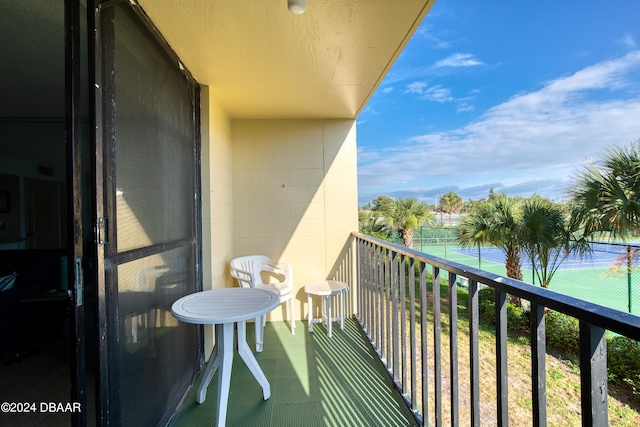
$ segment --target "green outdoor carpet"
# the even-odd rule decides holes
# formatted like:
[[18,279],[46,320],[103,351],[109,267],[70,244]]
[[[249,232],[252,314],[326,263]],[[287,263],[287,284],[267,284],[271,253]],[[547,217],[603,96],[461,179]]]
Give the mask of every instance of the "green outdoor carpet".
[[[299,426],[309,427],[338,426],[414,426],[418,425],[399,393],[394,387],[382,364],[372,349],[355,319],[346,319],[345,329],[341,330],[338,323],[333,323],[333,338],[327,338],[325,325],[314,325],[314,333],[308,333],[306,321],[297,323],[296,334],[292,336],[287,322],[268,322],[265,330],[264,349],[262,353],[254,353],[271,386],[271,398],[266,401],[262,400],[262,390],[240,357],[236,354],[233,364],[227,419],[227,426],[270,426],[274,427]],[[217,389],[217,372],[209,385],[206,401],[201,405],[196,402],[195,394],[201,378],[197,379],[193,388],[171,426],[215,426]],[[247,341],[251,349],[255,348],[253,324],[247,324]]]

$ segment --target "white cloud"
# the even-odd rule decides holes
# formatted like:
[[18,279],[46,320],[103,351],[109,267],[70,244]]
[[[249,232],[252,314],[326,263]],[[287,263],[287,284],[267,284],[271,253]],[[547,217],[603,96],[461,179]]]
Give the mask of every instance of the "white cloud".
[[408,85],[407,84],[407,89],[404,93],[422,94],[427,86],[427,83],[423,82],[415,81],[417,82],[413,82]]
[[[519,94],[488,110],[475,121],[457,129],[420,135],[410,138],[403,145],[377,151],[365,150],[359,158],[359,180],[361,188],[366,189],[416,186],[457,185],[461,187],[478,185],[482,182],[502,182],[509,191],[522,191],[526,188],[545,196],[555,198],[560,197],[561,185],[568,184],[567,177],[585,158],[600,154],[604,148],[613,144],[625,144],[640,138],[640,82],[637,77],[640,66],[640,51],[634,51],[624,56],[587,67],[573,74],[547,82],[538,90]],[[431,95],[445,100],[449,95],[445,90],[436,95],[440,88],[432,90]],[[431,89],[424,84],[414,87],[422,97]]]
[[454,101],[454,99],[451,95],[451,89],[442,87],[441,85],[437,85],[428,87],[427,83],[418,81],[408,84],[405,93],[418,95],[422,99],[441,103]]
[[459,113],[474,111],[475,109],[475,107],[463,102],[459,104],[457,109],[456,112]]
[[450,94],[451,90],[448,88],[444,88],[440,85],[436,85],[428,88],[422,92],[421,98],[432,101],[440,102],[441,103],[453,101],[453,97]]
[[456,53],[442,60],[438,61],[434,64],[434,68],[447,67],[466,67],[482,65],[483,63],[475,58],[472,54],[464,53]]
[[[443,39],[440,35],[435,34],[433,27],[426,24],[420,26],[416,33],[416,34],[423,38],[429,42],[430,47],[440,49],[447,49],[452,46],[452,42],[448,40]],[[430,11],[429,15],[432,19],[434,16],[434,12]]]
[[384,94],[387,94],[393,91],[395,89],[392,87],[387,87],[385,88],[384,88],[380,91]]
[[623,46],[633,49],[636,49],[636,43],[634,39],[630,34],[627,34],[617,41],[617,42]]

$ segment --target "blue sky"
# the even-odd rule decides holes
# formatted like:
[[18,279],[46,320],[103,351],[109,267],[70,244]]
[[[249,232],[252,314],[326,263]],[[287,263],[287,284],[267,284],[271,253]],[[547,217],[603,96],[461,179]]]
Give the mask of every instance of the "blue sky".
[[383,194],[395,198],[412,196],[434,205],[440,193],[455,191],[466,200],[487,197],[490,188],[512,195],[530,196],[537,194],[562,202],[571,183],[572,176],[584,162],[597,159],[611,145],[625,145],[640,139],[640,0],[535,1],[531,2],[500,0],[438,0],[433,7],[357,120],[359,203],[364,204]]

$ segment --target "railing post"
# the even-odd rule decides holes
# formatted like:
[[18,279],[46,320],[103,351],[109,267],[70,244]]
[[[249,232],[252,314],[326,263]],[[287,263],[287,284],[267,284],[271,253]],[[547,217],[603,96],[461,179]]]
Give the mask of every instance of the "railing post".
[[530,321],[530,330],[532,374],[532,390],[533,424],[534,427],[542,427],[547,425],[546,402],[546,336],[544,307],[531,302]]
[[421,338],[421,356],[422,378],[422,399],[423,421],[423,425],[429,425],[428,418],[429,411],[428,402],[428,388],[429,384],[428,379],[428,346],[427,323],[427,304],[426,269],[426,265],[424,262],[420,262],[420,294]]
[[406,258],[404,255],[400,255],[399,260],[399,270],[400,316],[399,314],[400,322],[400,374],[402,387],[401,389],[404,395],[407,395],[407,355],[406,323],[407,319],[406,312],[406,281],[405,262]]
[[507,328],[507,293],[495,290],[495,297],[496,329],[496,359],[497,408],[498,426],[508,426],[508,389]]
[[628,244],[626,247],[627,251],[627,277],[628,299],[628,312],[633,314],[632,293],[632,258],[631,245]]
[[409,260],[409,288],[410,322],[409,326],[410,342],[410,358],[411,362],[410,366],[411,388],[411,407],[415,414],[418,410],[417,390],[416,385],[417,387],[417,367],[416,330],[415,296],[415,260],[412,256]]
[[367,272],[367,263],[366,254],[363,248],[365,246],[365,242],[360,239],[356,239],[356,257],[358,265],[358,271],[359,273],[356,282],[358,284],[357,301],[358,306],[357,309],[357,317],[365,332],[367,332],[367,314],[365,300],[366,302]]
[[440,268],[433,267],[432,272],[433,276],[432,285],[433,302],[434,324],[434,392],[435,406],[434,411],[436,427],[442,426],[442,364],[441,360],[442,356],[441,331],[441,316],[440,293]]
[[459,426],[459,410],[458,387],[458,320],[457,297],[457,287],[456,283],[457,277],[455,273],[449,273],[449,303],[450,333],[450,387],[451,409],[451,426]]
[[379,348],[382,338],[382,334],[380,331],[382,319],[381,312],[382,302],[381,293],[382,285],[384,282],[384,259],[382,255],[383,251],[381,247],[377,246],[374,250],[373,254],[373,262],[375,265],[375,269],[373,272],[373,293],[371,302],[374,308],[371,321],[373,324],[373,340]]
[[372,303],[372,297],[375,290],[375,281],[373,276],[376,268],[375,262],[372,258],[372,252],[376,247],[367,241],[367,245],[363,247],[366,252],[365,256],[367,264],[366,271],[366,278],[368,286],[367,289],[367,294],[363,301],[368,306],[366,319],[368,326],[368,330],[371,335],[372,327],[374,327],[375,323],[373,319],[375,307]]
[[475,280],[469,280],[468,297],[469,305],[468,309],[469,317],[469,324],[470,330],[469,334],[470,344],[470,400],[471,406],[470,410],[471,418],[471,426],[480,427],[480,385],[479,362],[479,311],[478,282]]
[[391,259],[393,253],[391,249],[387,249],[385,256],[385,300],[384,304],[385,312],[385,323],[382,330],[384,331],[386,340],[385,348],[385,358],[388,369],[392,362],[391,357],[391,328],[392,330],[391,321],[391,310],[390,306],[391,300],[391,284],[392,280],[391,269],[392,263]]
[[391,302],[392,336],[392,345],[390,358],[393,359],[389,361],[393,371],[393,381],[398,387],[400,379],[400,373],[399,356],[400,352],[399,341],[399,304],[398,306],[399,298],[399,274],[398,267],[400,255],[394,251],[392,258]]
[[582,423],[583,427],[592,426],[608,426],[608,411],[607,360],[605,329],[580,321],[580,365],[581,387],[582,417]]

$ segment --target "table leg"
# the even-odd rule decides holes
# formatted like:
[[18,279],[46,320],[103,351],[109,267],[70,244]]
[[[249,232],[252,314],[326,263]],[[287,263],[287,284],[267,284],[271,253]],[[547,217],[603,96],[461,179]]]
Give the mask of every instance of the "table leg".
[[308,316],[308,326],[309,332],[313,332],[313,317],[312,313],[313,313],[312,299],[312,295],[308,293],[308,307],[309,311]]
[[216,340],[219,340],[220,364],[220,370],[218,380],[217,422],[217,427],[224,427],[226,422],[226,417],[230,386],[230,382],[233,358],[234,345],[234,323],[226,323],[222,325],[216,325]]
[[219,340],[220,338],[216,328],[216,343],[214,346],[208,362],[199,387],[197,393],[197,402],[201,404],[205,401],[208,386],[216,371],[219,365],[220,360],[219,345]]
[[254,320],[255,324],[256,349],[256,352],[262,352],[263,350],[264,325],[265,318],[266,314],[262,316],[258,317]]
[[344,329],[344,303],[344,296],[345,292],[344,291],[340,293],[341,303],[341,329]]
[[242,321],[238,323],[238,352],[256,379],[263,389],[263,397],[265,401],[270,398],[270,384],[252,353],[246,341],[246,322]]
[[328,313],[327,320],[328,321],[327,325],[327,329],[328,337],[331,338],[332,336],[332,324],[333,320],[332,315],[332,296],[328,294],[327,299],[327,309]]

